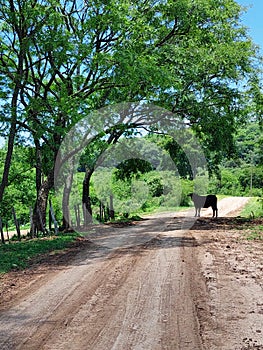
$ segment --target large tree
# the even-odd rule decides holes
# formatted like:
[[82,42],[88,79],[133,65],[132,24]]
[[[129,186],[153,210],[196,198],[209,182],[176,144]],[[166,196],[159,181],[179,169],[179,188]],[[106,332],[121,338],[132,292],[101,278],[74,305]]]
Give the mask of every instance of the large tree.
[[54,183],[54,164],[62,139],[72,125],[93,110],[122,101],[148,101],[172,111],[176,117],[193,128],[211,154],[214,161],[219,161],[222,153],[231,150],[233,130],[246,111],[245,98],[248,85],[255,73],[256,49],[240,23],[242,8],[233,0],[175,0],[157,1],[153,0],[125,1],[113,0],[109,1],[29,0],[0,0],[0,47],[1,105],[5,107],[5,113],[0,116],[9,126],[8,148],[0,191],[0,202],[7,183],[15,135],[21,131],[27,131],[31,141],[35,144],[37,201],[35,213],[41,216],[44,223],[48,194]]

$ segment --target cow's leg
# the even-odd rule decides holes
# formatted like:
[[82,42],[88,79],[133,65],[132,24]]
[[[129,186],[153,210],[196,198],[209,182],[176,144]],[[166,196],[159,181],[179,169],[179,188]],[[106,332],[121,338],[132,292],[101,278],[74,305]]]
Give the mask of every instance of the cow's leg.
[[218,211],[217,207],[213,207],[212,210],[213,208],[213,218],[218,216]]

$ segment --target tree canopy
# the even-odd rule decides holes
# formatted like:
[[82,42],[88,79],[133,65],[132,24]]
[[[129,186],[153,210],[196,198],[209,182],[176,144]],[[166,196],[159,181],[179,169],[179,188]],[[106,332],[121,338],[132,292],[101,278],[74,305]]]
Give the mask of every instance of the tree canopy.
[[50,0],[0,0],[0,77],[1,133],[8,139],[0,189],[0,204],[9,178],[14,142],[24,144],[28,142],[34,146],[36,177],[37,206],[44,218],[49,190],[54,186],[54,164],[63,138],[73,125],[90,112],[103,107],[124,101],[142,101],[155,104],[168,110],[193,130],[200,139],[211,164],[218,163],[233,147],[233,135],[238,124],[250,116],[262,117],[262,94],[259,77],[259,62],[257,49],[249,37],[240,19],[243,9],[235,0],[152,0],[126,1],[112,0],[108,1]]

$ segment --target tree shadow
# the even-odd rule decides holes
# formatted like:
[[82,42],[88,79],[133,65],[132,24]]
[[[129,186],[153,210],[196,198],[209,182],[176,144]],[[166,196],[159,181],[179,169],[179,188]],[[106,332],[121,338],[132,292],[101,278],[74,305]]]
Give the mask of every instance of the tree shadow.
[[[212,241],[208,238],[200,243],[189,234],[189,230],[201,231],[218,230],[232,230],[243,229],[252,223],[259,224],[259,220],[254,220],[238,217],[207,218],[207,217],[198,218],[178,216],[175,217],[152,219],[147,218],[137,222],[123,223],[109,223],[105,225],[91,225],[89,230],[84,237],[79,237],[66,251],[46,254],[31,260],[29,269],[30,268],[32,272],[37,265],[51,269],[63,268],[72,265],[90,264],[93,260],[106,257],[109,259],[114,258],[118,254],[143,254],[145,251],[155,249],[167,249],[177,247],[195,247]],[[184,226],[190,226],[189,229],[183,229]],[[178,236],[175,234],[178,230]]]
[[237,230],[244,229],[258,222],[248,218],[241,217],[237,216],[239,217],[227,217],[209,218],[205,217],[199,218],[195,221],[194,225],[191,228],[191,230]]

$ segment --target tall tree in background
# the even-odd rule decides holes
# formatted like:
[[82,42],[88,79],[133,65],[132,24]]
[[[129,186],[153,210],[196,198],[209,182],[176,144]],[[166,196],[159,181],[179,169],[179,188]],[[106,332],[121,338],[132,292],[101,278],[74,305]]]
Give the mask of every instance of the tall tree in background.
[[113,0],[109,1],[29,0],[0,0],[0,65],[2,121],[8,124],[8,147],[0,190],[0,203],[7,183],[15,135],[26,131],[30,142],[35,144],[36,182],[37,196],[35,210],[35,224],[40,214],[44,223],[49,191],[54,185],[54,164],[60,144],[70,127],[91,111],[107,105],[123,101],[147,101],[166,108],[193,128],[202,141],[207,152],[213,162],[219,162],[223,153],[231,151],[233,133],[237,124],[247,114],[246,93],[249,89],[249,83],[255,75],[256,49],[240,23],[241,8],[234,0],[169,0],[158,2],[152,0],[135,2]]

